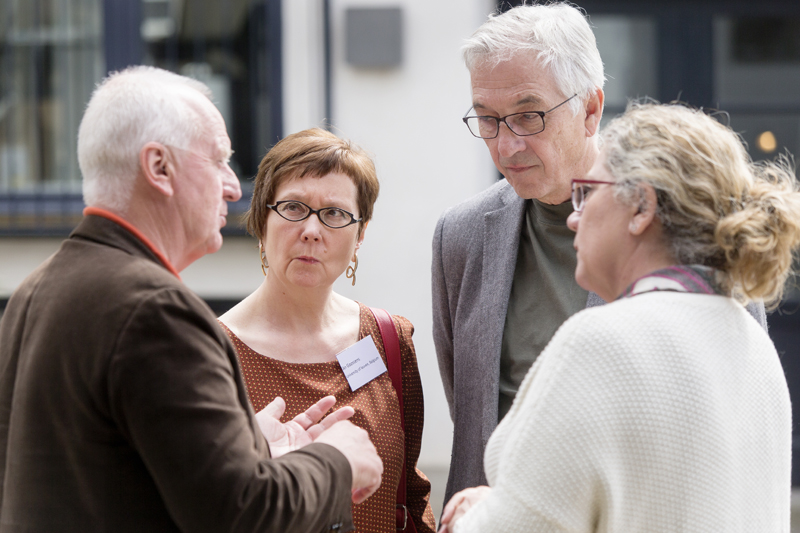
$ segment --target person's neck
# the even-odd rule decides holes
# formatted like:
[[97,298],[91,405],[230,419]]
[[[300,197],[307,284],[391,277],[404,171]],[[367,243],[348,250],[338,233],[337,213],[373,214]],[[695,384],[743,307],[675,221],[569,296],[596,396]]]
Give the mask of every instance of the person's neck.
[[182,240],[184,236],[183,232],[174,230],[181,225],[163,215],[173,212],[169,209],[151,209],[148,203],[143,206],[144,202],[133,204],[123,211],[111,211],[134,226],[165,256],[179,273],[190,265],[198,257],[190,257],[187,253],[187,246]]
[[182,249],[174,245],[174,237],[163,230],[168,227],[166,221],[159,221],[157,217],[152,216],[150,211],[137,210],[131,207],[122,210],[107,206],[100,203],[96,203],[86,208],[90,215],[92,210],[98,210],[98,214],[114,219],[123,224],[132,227],[137,236],[144,239],[146,245],[152,249],[160,259],[169,263],[169,268],[177,274],[193,261],[180,260],[184,257],[176,251]]
[[284,331],[294,331],[300,334],[325,331],[342,313],[343,299],[334,292],[332,286],[321,288],[306,288],[285,285],[277,276],[270,276],[269,270],[267,277],[259,288],[254,292],[254,306],[256,313],[253,318],[264,320],[274,328]]
[[648,240],[639,243],[627,260],[615,294],[609,295],[612,300],[616,298],[628,287],[637,280],[653,272],[677,264],[667,247],[657,242]]

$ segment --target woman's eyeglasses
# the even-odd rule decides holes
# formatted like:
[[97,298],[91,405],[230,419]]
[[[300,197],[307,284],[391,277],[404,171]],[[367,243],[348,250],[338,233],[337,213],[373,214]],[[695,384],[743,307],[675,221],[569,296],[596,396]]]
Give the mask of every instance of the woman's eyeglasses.
[[616,183],[611,181],[576,179],[572,181],[572,195],[571,197],[574,210],[579,213],[583,210],[586,200],[593,190],[595,184],[608,184],[612,185]]
[[331,228],[336,229],[343,228],[361,221],[361,218],[357,218],[351,213],[338,207],[326,207],[316,210],[301,202],[290,200],[283,200],[267,206],[283,218],[290,221],[297,222],[307,219],[312,214],[316,214],[321,223]]

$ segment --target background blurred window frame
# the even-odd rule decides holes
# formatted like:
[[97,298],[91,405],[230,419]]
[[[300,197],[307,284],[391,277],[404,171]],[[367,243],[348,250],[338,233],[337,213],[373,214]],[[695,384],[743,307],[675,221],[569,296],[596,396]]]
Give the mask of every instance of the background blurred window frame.
[[[243,199],[230,206],[231,219],[247,210],[252,186],[250,180],[263,153],[283,135],[283,119],[281,21],[281,0],[124,0],[6,0],[0,4],[0,138],[0,237],[65,237],[81,219],[83,206],[76,150],[78,125],[84,108],[94,87],[106,74],[136,64],[152,64],[201,79],[215,91],[215,101],[225,116],[236,152],[232,164],[243,183]],[[230,222],[223,232],[230,235],[244,235],[242,225]],[[236,17],[239,34],[233,35],[233,25],[225,26],[226,17]],[[177,38],[180,28],[195,32],[191,39]],[[239,53],[239,63],[223,52]],[[225,71],[221,75],[209,66]]]

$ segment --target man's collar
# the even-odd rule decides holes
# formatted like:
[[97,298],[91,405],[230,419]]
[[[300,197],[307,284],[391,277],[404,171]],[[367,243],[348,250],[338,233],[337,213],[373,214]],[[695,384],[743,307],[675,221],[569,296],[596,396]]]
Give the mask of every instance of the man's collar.
[[130,223],[119,216],[111,212],[101,208],[89,206],[84,209],[83,214],[85,216],[93,215],[105,218],[121,226],[132,234],[151,250],[151,251],[163,265],[163,266],[180,280],[180,275],[167,258],[146,236]]

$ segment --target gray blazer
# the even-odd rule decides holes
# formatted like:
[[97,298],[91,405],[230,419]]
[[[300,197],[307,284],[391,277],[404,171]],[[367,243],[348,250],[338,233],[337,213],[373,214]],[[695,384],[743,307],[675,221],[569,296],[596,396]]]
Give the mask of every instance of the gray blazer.
[[[454,429],[451,463],[445,498],[445,504],[453,494],[465,488],[487,483],[484,473],[483,460],[485,445],[497,425],[498,414],[500,357],[503,331],[516,262],[525,208],[525,202],[504,179],[477,195],[445,211],[438,222],[433,239],[432,270],[433,334],[441,375]],[[752,305],[747,308],[766,330],[766,318],[763,305]],[[605,304],[599,296],[590,292],[586,307]]]

